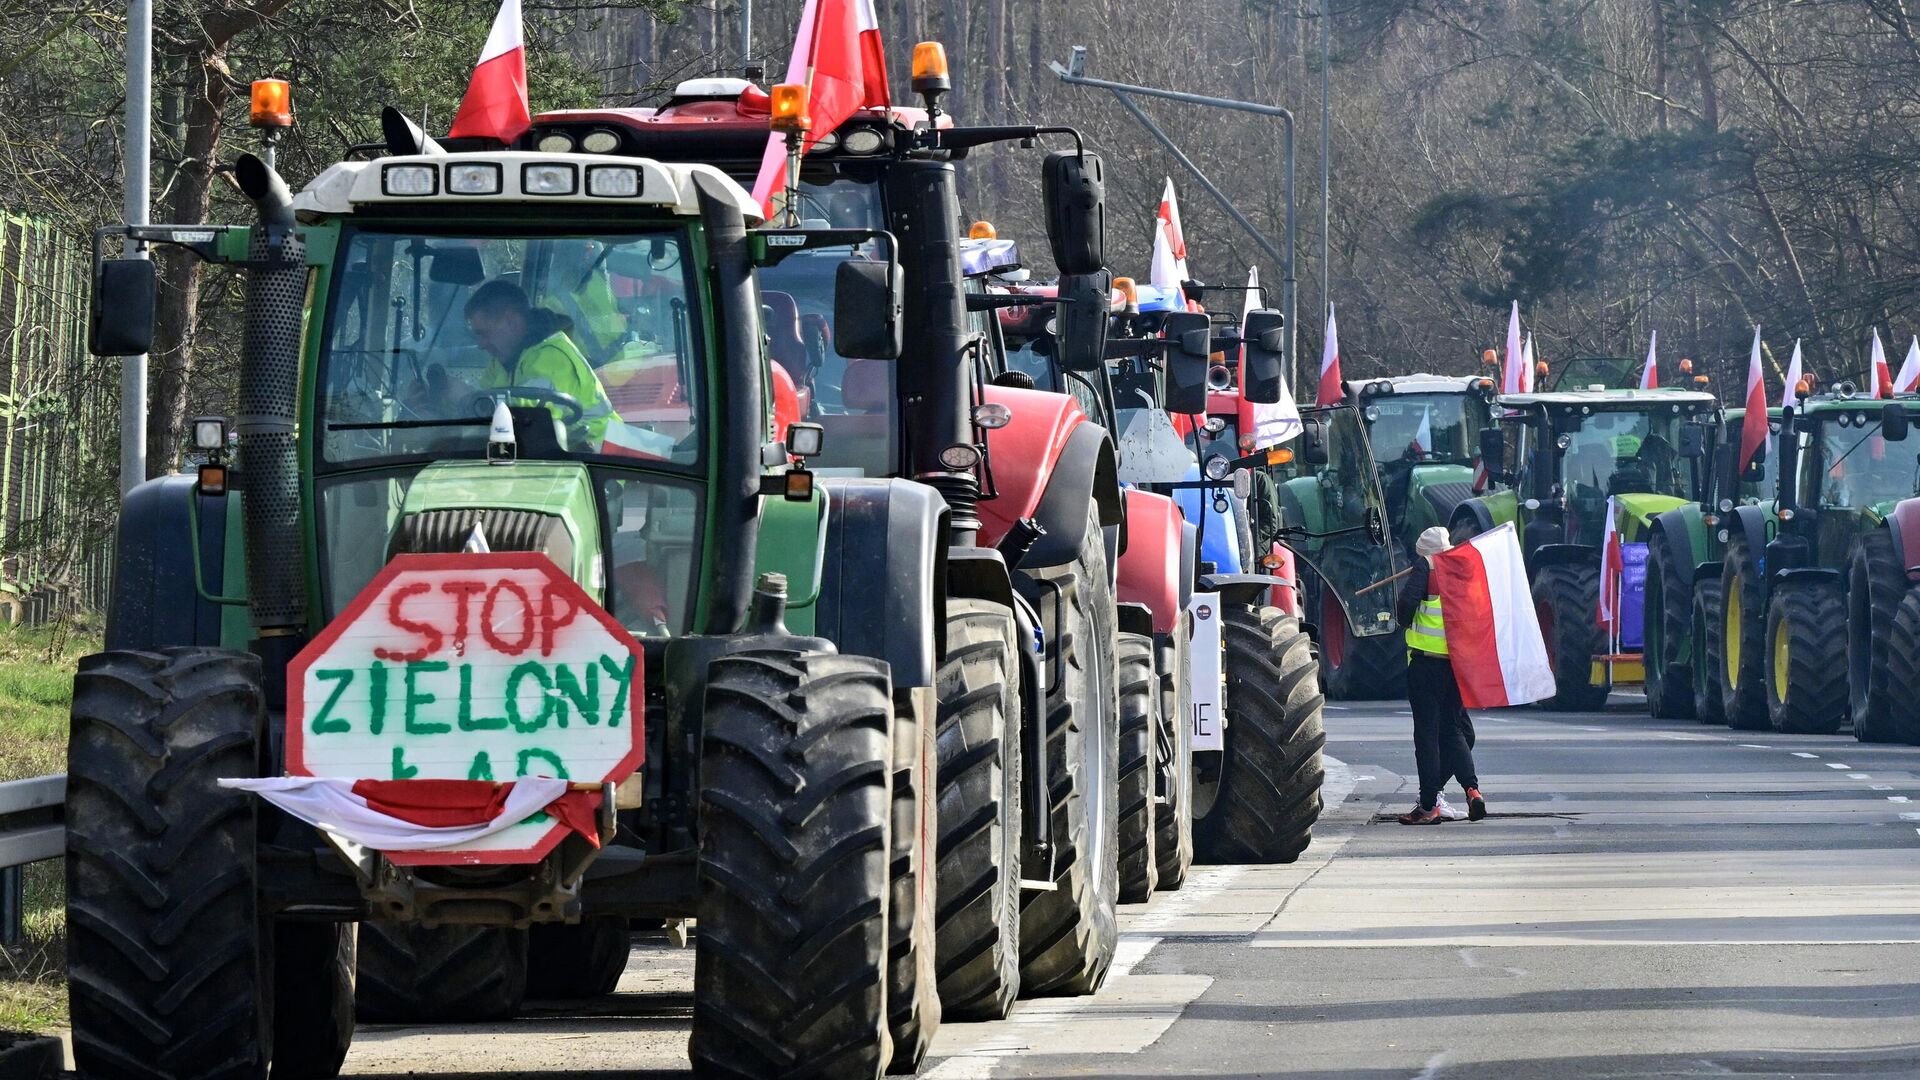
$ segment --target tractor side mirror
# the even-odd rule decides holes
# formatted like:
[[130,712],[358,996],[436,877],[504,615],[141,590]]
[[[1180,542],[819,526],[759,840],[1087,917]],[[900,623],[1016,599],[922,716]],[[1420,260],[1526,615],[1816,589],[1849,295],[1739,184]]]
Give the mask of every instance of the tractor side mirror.
[[1104,366],[1109,317],[1110,274],[1103,268],[1087,274],[1063,274],[1058,284],[1059,303],[1055,305],[1055,335],[1058,361],[1065,370],[1085,373],[1101,371]]
[[1679,455],[1685,458],[1696,459],[1703,457],[1706,451],[1706,431],[1705,426],[1697,423],[1686,423],[1680,430]]
[[96,264],[89,319],[89,351],[102,356],[136,356],[149,352],[153,334],[156,293],[154,264],[148,259],[100,259]]
[[838,266],[835,284],[833,338],[835,350],[845,357],[858,359],[889,360],[898,358],[902,350],[902,320],[903,300],[900,284],[901,276],[891,263],[849,259]]
[[1325,422],[1319,418],[1305,418],[1303,422],[1302,435],[1302,457],[1309,466],[1324,466],[1330,463],[1330,455],[1327,443],[1327,428]]
[[1095,274],[1105,268],[1104,243],[1104,174],[1102,161],[1096,154],[1056,151],[1048,154],[1043,164],[1043,203],[1047,217],[1047,231],[1055,264],[1063,275]]
[[1244,369],[1242,395],[1247,401],[1257,404],[1273,404],[1281,400],[1283,389],[1284,315],[1278,311],[1260,309],[1248,313],[1243,331]]
[[1168,315],[1163,325],[1164,337],[1175,346],[1167,351],[1165,359],[1167,412],[1194,416],[1206,412],[1210,367],[1209,345],[1211,332],[1210,320],[1204,313],[1176,312]]
[[1504,479],[1503,468],[1506,458],[1506,443],[1505,432],[1497,427],[1490,427],[1480,430],[1480,455],[1483,468],[1488,476],[1497,479]]
[[1909,436],[1910,418],[1903,405],[1896,403],[1890,403],[1883,408],[1881,434],[1886,441],[1895,442],[1903,441]]

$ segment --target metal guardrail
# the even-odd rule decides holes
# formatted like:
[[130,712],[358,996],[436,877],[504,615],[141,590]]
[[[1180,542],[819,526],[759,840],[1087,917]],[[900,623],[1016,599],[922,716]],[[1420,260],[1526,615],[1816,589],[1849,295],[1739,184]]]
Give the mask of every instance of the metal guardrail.
[[64,804],[66,792],[66,775],[58,774],[0,783],[0,943],[12,945],[21,938],[24,907],[22,865],[64,855]]

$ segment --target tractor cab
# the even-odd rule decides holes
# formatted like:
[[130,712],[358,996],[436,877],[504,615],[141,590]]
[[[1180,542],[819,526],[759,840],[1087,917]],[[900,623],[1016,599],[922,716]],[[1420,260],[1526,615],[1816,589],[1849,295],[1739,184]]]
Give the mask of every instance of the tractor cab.
[[1366,424],[1375,458],[1380,462],[1389,520],[1397,524],[1396,540],[1405,551],[1411,550],[1413,540],[1427,527],[1447,524],[1456,505],[1475,494],[1476,470],[1480,461],[1481,433],[1493,424],[1491,408],[1497,389],[1492,379],[1482,376],[1444,376],[1418,374],[1351,384],[1348,390]]
[[1776,478],[1778,535],[1767,547],[1778,569],[1802,566],[1839,566],[1856,535],[1880,524],[1900,501],[1920,494],[1920,460],[1909,430],[1920,413],[1920,397],[1886,401],[1832,392],[1807,398],[1791,417],[1791,437],[1782,437],[1779,472]]

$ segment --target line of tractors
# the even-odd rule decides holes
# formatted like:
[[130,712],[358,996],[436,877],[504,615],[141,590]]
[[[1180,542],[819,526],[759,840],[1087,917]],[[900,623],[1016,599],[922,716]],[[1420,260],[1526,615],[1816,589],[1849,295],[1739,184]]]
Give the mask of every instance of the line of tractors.
[[[151,344],[155,247],[235,268],[245,283],[236,420],[195,422],[198,468],[135,488],[121,515],[106,649],[79,666],[69,761],[67,893],[74,1054],[85,1076],[200,1079],[335,1076],[360,1020],[410,1023],[499,1019],[530,998],[603,995],[618,983],[636,925],[689,934],[695,951],[690,1058],[703,1076],[838,1077],[914,1071],[941,1019],[1000,1019],[1020,996],[1092,993],[1108,974],[1118,938],[1116,905],[1181,885],[1194,861],[1290,862],[1306,848],[1322,804],[1322,641],[1334,683],[1394,653],[1388,590],[1361,591],[1393,572],[1388,515],[1359,405],[1304,410],[1294,446],[1257,446],[1255,412],[1284,393],[1279,313],[1228,319],[1116,300],[1104,250],[1102,166],[1068,128],[960,126],[938,106],[952,83],[938,47],[917,47],[913,83],[923,107],[862,110],[806,153],[771,224],[748,192],[770,133],[805,123],[744,80],[693,80],[659,108],[550,112],[512,143],[434,138],[389,109],[382,143],[357,148],[294,193],[265,161],[244,155],[232,170],[256,217],[249,225],[108,227],[97,238],[92,347],[103,355],[138,355]],[[644,760],[632,775],[578,777],[599,801],[598,836],[573,832],[528,860],[398,859],[218,783],[289,773],[290,665],[397,556],[542,553],[639,642]],[[972,148],[1059,142],[1040,162],[1055,286],[1017,287],[1012,243],[963,232],[958,180]],[[344,780],[475,780],[481,767],[401,753],[430,732],[484,728],[484,704],[441,684],[445,723],[425,724],[431,669],[408,664],[404,724],[380,725],[386,697],[351,700],[395,746],[393,775]]]

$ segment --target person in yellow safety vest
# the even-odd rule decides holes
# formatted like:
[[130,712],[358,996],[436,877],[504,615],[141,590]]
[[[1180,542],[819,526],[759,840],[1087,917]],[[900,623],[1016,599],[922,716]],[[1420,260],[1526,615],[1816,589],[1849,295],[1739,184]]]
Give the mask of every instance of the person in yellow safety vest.
[[547,309],[532,306],[523,290],[511,282],[496,279],[477,288],[465,305],[465,314],[476,343],[492,357],[481,377],[481,390],[521,387],[550,390],[579,404],[582,415],[576,420],[565,406],[531,395],[526,400],[545,405],[572,428],[585,434],[585,445],[572,447],[578,451],[597,452],[614,413],[610,400],[595,371],[567,333],[567,321]]
[[[1424,530],[1415,543],[1415,565],[1401,589],[1397,606],[1408,650],[1407,691],[1414,724],[1415,757],[1420,787],[1418,805],[1398,820],[1405,825],[1437,824],[1464,816],[1477,822],[1486,816],[1486,804],[1480,792],[1472,752],[1474,736],[1471,720],[1464,708],[1450,660],[1442,601],[1430,584],[1431,559],[1451,547],[1447,529],[1437,526]],[[1465,790],[1470,810],[1464,815],[1444,802],[1443,790],[1450,779],[1457,779]]]

